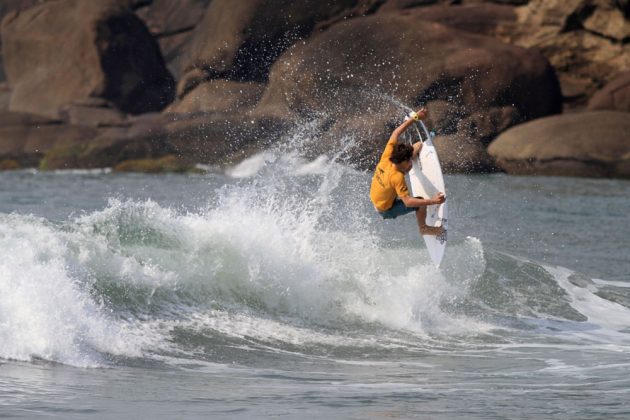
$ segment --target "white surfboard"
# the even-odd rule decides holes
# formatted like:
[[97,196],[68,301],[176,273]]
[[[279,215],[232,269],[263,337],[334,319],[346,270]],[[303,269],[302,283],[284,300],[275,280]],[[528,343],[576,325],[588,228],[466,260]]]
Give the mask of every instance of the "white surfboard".
[[[423,145],[418,159],[414,159],[412,170],[408,173],[413,197],[431,198],[438,192],[446,193],[444,180],[438,156],[432,141],[432,136],[422,121],[417,121],[406,131],[406,140],[411,143],[422,141]],[[444,233],[440,236],[428,235],[422,235],[433,263],[439,267],[443,257],[447,240],[447,200],[443,204],[427,206],[427,213],[426,222],[428,226],[444,226]]]

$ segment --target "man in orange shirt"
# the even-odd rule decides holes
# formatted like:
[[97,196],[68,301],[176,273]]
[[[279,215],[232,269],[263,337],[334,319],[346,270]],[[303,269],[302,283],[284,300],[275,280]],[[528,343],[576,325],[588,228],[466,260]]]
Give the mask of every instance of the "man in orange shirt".
[[417,112],[412,112],[409,118],[393,131],[374,173],[371,186],[370,197],[378,213],[385,219],[394,219],[399,216],[412,212],[416,213],[417,222],[422,235],[441,235],[444,228],[426,226],[426,206],[440,204],[446,200],[445,196],[441,191],[429,199],[421,197],[410,197],[404,176],[412,169],[412,159],[418,156],[422,147],[421,141],[411,145],[398,142],[398,137],[417,120],[425,118],[427,111],[424,107]]

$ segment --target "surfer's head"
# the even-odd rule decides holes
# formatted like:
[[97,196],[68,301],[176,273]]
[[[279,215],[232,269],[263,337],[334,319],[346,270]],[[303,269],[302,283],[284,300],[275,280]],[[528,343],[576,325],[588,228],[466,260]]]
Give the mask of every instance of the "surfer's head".
[[394,149],[390,157],[390,161],[401,171],[405,173],[409,172],[412,166],[411,160],[413,153],[413,148],[410,144],[398,143],[394,147]]

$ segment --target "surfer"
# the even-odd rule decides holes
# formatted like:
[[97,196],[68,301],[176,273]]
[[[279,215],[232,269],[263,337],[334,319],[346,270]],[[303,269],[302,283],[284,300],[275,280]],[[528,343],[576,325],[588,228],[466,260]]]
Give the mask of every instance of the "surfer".
[[370,192],[370,198],[377,212],[385,219],[392,219],[415,211],[418,225],[422,235],[442,235],[443,227],[432,227],[426,225],[426,206],[444,203],[446,197],[441,191],[431,198],[411,197],[405,181],[405,175],[412,169],[412,160],[418,156],[422,147],[422,142],[418,142],[411,145],[398,142],[398,137],[416,121],[424,118],[428,112],[424,107],[416,112],[412,112],[409,118],[393,131],[377,166],[373,177]]

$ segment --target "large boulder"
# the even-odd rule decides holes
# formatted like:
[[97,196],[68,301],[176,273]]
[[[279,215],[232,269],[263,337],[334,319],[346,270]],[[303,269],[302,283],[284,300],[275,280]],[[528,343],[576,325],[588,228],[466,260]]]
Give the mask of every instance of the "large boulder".
[[40,4],[20,13],[9,14],[3,21],[2,32],[4,63],[8,81],[12,89],[10,110],[29,112],[57,118],[62,107],[75,101],[91,97],[102,97],[112,102],[121,111],[133,114],[163,109],[173,98],[174,80],[166,69],[158,47],[143,23],[130,9],[127,0],[104,0],[98,1],[60,0]]
[[[13,12],[25,10],[33,6],[38,3],[38,0],[4,0],[0,2],[0,22],[2,22],[3,18],[7,15]],[[0,35],[0,82],[6,81],[6,76],[4,70],[3,57],[2,52],[2,38]]]
[[[355,153],[362,167],[370,167],[379,155],[387,135],[404,114],[403,106],[429,105],[431,126],[442,135],[452,136],[453,140],[471,140],[486,145],[500,132],[519,122],[561,112],[561,97],[558,82],[547,60],[537,52],[504,44],[492,38],[459,31],[440,24],[423,21],[414,13],[388,13],[348,21],[334,26],[287,51],[272,68],[268,87],[255,112],[277,115],[291,115],[295,118],[322,118],[324,129],[330,134],[329,141],[321,141],[322,152],[333,147],[330,142],[347,136],[358,139]],[[463,153],[453,158],[462,170],[481,170],[479,162],[490,162],[482,147],[475,147],[477,153]]]
[[496,160],[498,165],[510,174],[527,175],[552,175],[630,178],[630,113],[610,111],[594,111],[590,112],[565,114],[540,119],[516,126],[502,134],[489,146],[489,152]]
[[[627,41],[630,37],[630,2],[607,0],[513,0],[500,1],[468,0],[447,2],[414,0],[389,0],[377,11],[381,13],[394,10],[419,11],[423,19],[438,22],[464,30],[493,36],[505,42],[539,50],[548,58],[558,73],[565,102],[568,108],[582,108],[587,102],[589,97],[613,75],[630,68],[630,45]],[[435,6],[428,3],[442,3]]]
[[167,0],[154,0],[145,6],[136,11],[137,15],[145,22],[151,33],[158,42],[169,71],[179,80],[182,65],[181,58],[185,55],[186,47],[192,36],[194,29],[202,18],[210,0],[181,0],[177,1]]
[[607,84],[591,98],[588,105],[588,109],[593,110],[616,110],[630,112],[630,71],[621,74],[616,77]]
[[502,33],[504,40],[529,48],[536,48],[547,57],[558,73],[566,103],[570,108],[580,108],[584,106],[593,93],[613,76],[630,68],[630,45],[627,41],[630,37],[630,6],[628,1],[597,0],[530,0],[527,5],[517,8],[518,23]]
[[60,115],[63,121],[72,125],[83,125],[97,127],[102,127],[127,125],[126,116],[114,107],[106,100],[99,98],[89,98],[85,100],[76,101],[64,107],[60,110]]
[[207,9],[202,21],[197,25],[189,45],[187,55],[182,60],[183,70],[182,74],[195,69],[201,69],[211,78],[224,78],[232,80],[266,82],[269,68],[278,56],[297,40],[310,34],[316,25],[339,16],[346,16],[350,14],[369,12],[372,4],[377,5],[383,1],[373,0],[340,0],[333,2],[326,2],[311,0],[252,0],[246,1],[220,0],[212,0]]
[[454,5],[442,3],[409,9],[410,7],[419,5],[410,1],[393,1],[389,0],[379,9],[377,13],[398,12],[407,8],[406,12],[414,14],[423,20],[440,23],[457,29],[480,34],[499,36],[506,26],[514,25],[518,19],[514,5],[486,3],[458,4]]
[[11,93],[10,87],[9,87],[8,83],[4,82],[0,82],[0,110],[5,111],[9,109]]
[[261,97],[264,90],[264,85],[259,83],[249,82],[240,82],[225,80],[211,80],[197,86],[183,98],[174,102],[165,109],[165,112],[178,113],[219,112],[242,112],[253,108]]

